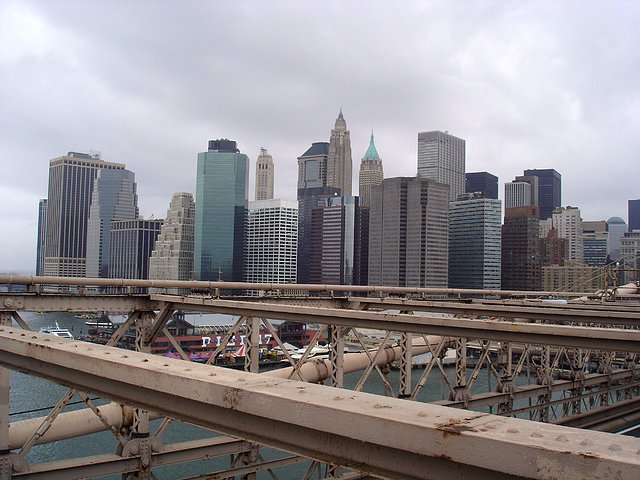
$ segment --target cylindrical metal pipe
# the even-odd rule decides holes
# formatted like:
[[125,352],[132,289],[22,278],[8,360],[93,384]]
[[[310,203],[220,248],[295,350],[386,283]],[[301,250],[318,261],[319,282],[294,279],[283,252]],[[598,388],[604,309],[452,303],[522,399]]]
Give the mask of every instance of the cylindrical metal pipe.
[[[35,444],[42,444],[88,434],[104,431],[106,427],[90,408],[87,408],[60,414],[47,431],[44,436],[37,440]],[[42,423],[45,417],[31,419],[12,422],[9,429],[9,449],[21,448]],[[133,416],[133,408],[113,402],[99,407],[101,413],[109,423],[119,430],[124,426],[131,425]]]
[[[295,375],[291,378],[298,381],[301,377],[306,382],[316,383],[327,378],[330,371],[330,363],[329,359],[323,358],[321,359],[312,359],[301,366],[299,370],[300,376]],[[369,357],[365,351],[360,353],[349,353],[344,355],[344,374],[366,369],[370,362]],[[380,354],[376,360],[376,365],[380,366],[399,361],[402,355],[402,350],[401,346],[388,346]],[[423,338],[418,338],[413,342],[411,355],[414,356],[426,353],[430,351],[429,347]],[[262,375],[282,378],[289,378],[293,371],[293,366],[281,369],[266,372]],[[426,336],[427,340],[432,349],[436,348],[437,344],[441,341],[442,337],[438,336]],[[370,352],[371,357],[375,359],[375,352]]]

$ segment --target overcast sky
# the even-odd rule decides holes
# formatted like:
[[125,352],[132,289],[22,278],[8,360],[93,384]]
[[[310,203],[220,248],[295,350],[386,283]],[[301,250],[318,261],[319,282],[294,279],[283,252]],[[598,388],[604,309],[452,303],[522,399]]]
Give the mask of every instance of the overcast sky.
[[163,218],[173,191],[195,192],[196,155],[214,138],[233,138],[252,161],[250,200],[253,199],[254,162],[262,146],[273,155],[276,167],[276,198],[295,199],[297,159],[314,141],[327,141],[341,106],[351,135],[355,183],[372,128],[387,177],[416,175],[417,132],[429,130],[445,130],[466,140],[466,171],[488,171],[499,176],[501,196],[505,183],[529,168],[554,168],[562,174],[562,204],[580,207],[585,221],[619,216],[627,220],[627,200],[640,197],[640,1],[422,1],[416,2],[332,1],[16,1],[0,0],[0,221],[0,271],[34,271],[38,198],[47,198],[48,160],[72,151],[100,150],[103,160],[125,163],[136,175],[141,213]]

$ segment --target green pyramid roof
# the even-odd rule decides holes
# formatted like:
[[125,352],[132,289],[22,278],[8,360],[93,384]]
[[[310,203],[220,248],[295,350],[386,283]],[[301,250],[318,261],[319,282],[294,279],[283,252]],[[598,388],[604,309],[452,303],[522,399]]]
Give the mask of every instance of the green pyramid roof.
[[369,146],[363,158],[363,160],[376,160],[380,161],[380,159],[379,155],[375,146],[374,139],[373,131],[372,130]]

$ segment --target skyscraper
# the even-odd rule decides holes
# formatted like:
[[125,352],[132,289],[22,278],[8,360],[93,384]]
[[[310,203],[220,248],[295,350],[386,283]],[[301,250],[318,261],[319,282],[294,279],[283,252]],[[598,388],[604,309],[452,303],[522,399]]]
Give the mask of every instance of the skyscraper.
[[82,153],[70,152],[65,156],[56,158],[50,161],[48,198],[47,203],[47,223],[45,245],[44,274],[48,276],[69,276],[82,277],[86,276],[87,226],[94,182],[98,170],[124,170],[124,164],[104,162],[98,156]]
[[[184,281],[193,279],[194,257],[195,205],[192,193],[180,192],[174,194],[171,200],[166,217],[154,246],[149,263],[149,279],[176,280]],[[186,293],[182,291],[176,290],[169,293]]]
[[558,207],[553,211],[552,218],[552,227],[557,230],[559,238],[564,238],[568,240],[568,259],[578,264],[584,264],[584,255],[583,232],[582,220],[581,216],[580,209],[576,207],[567,206],[566,208],[562,207]]
[[470,193],[481,192],[485,198],[498,199],[498,177],[487,172],[471,172],[465,174],[465,192]]
[[384,178],[383,166],[375,145],[373,132],[372,130],[369,146],[361,161],[359,175],[359,189],[360,205],[364,207],[370,207],[371,190],[372,186],[381,184]]
[[148,279],[150,259],[163,223],[163,219],[135,219],[133,220],[115,220],[111,223],[109,265],[109,274],[111,278],[144,279]]
[[586,265],[594,267],[601,267],[607,265],[608,245],[607,221],[583,221],[583,234],[584,256],[584,261]]
[[616,261],[621,259],[620,243],[625,233],[629,230],[623,219],[619,217],[612,217],[607,220],[608,240],[608,253],[610,261]]
[[298,283],[309,283],[309,267],[308,260],[310,252],[311,213],[314,208],[324,205],[327,198],[341,195],[341,188],[327,186],[327,164],[329,149],[329,142],[314,142],[298,159],[298,188],[297,192],[298,206],[298,226],[297,279]]
[[317,207],[312,210],[310,241],[310,254],[307,260],[309,267],[309,282],[317,284],[334,284],[351,285],[366,284],[366,275],[363,271],[368,269],[367,256],[368,246],[363,248],[363,243],[368,241],[368,209],[359,205],[359,197],[330,197],[326,199],[325,205]]
[[298,188],[298,247],[297,260],[298,264],[297,273],[297,279],[298,283],[310,283],[310,276],[308,259],[310,255],[311,239],[311,221],[313,209],[325,205],[327,198],[340,197],[340,189],[335,187],[309,187],[307,188]]
[[268,154],[266,149],[261,148],[261,152],[257,159],[256,164],[255,195],[255,200],[257,201],[274,199],[274,165],[272,156]]
[[500,289],[501,283],[501,216],[502,212],[501,201],[497,199],[484,198],[481,193],[460,194],[457,201],[449,203],[449,281],[448,286],[451,288]]
[[451,135],[447,132],[435,131],[418,133],[418,158],[417,177],[434,180],[438,182],[448,184],[450,188],[449,198],[452,202],[457,199],[458,195],[465,192],[465,140]]
[[509,290],[535,291],[540,289],[541,283],[541,271],[539,253],[539,206],[530,206],[505,209],[505,216],[502,228],[502,289]]
[[244,272],[246,226],[248,202],[248,183],[249,161],[247,156],[238,150],[236,142],[225,139],[209,141],[208,150],[198,154],[197,169],[195,231],[194,256],[194,269],[196,279],[214,281],[219,279],[225,281],[242,281]]
[[555,208],[561,206],[561,175],[553,169],[528,169],[523,171],[525,176],[534,176],[538,177],[538,204],[540,208],[540,219],[547,219],[551,217]]
[[505,208],[515,208],[536,205],[532,201],[532,188],[530,183],[519,181],[505,182]]
[[353,172],[350,135],[341,109],[339,115],[331,132],[328,150],[326,177],[326,186],[339,188],[342,196],[352,196],[352,170]]
[[628,200],[628,224],[629,232],[632,232],[636,230],[640,230],[640,198],[635,200]]
[[425,287],[446,287],[448,279],[448,211],[449,189],[448,185],[427,179],[412,177],[398,177],[383,180],[382,184],[372,187],[369,230],[369,285]]
[[135,176],[131,171],[123,169],[113,170],[99,169],[94,182],[87,226],[87,257],[86,276],[93,278],[107,278],[112,277],[109,273],[111,227],[111,221],[138,219],[138,212]]
[[305,188],[310,188],[323,187],[327,186],[327,162],[329,147],[329,143],[325,142],[314,142],[298,159],[298,189]]
[[277,199],[249,202],[247,248],[246,281],[254,283],[296,283],[298,236],[298,202]]
[[46,232],[47,210],[47,199],[40,199],[39,202],[37,235],[36,258],[36,276],[42,276],[44,273],[44,266],[45,244]]

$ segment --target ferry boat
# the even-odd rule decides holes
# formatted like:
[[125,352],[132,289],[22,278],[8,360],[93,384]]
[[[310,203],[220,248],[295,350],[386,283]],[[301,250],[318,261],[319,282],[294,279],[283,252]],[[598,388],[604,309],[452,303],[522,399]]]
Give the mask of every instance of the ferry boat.
[[56,321],[55,326],[51,326],[41,327],[39,331],[40,333],[44,333],[53,335],[61,338],[74,339],[73,335],[71,333],[68,329],[60,327]]

